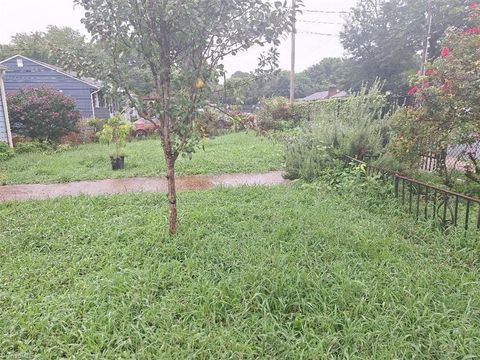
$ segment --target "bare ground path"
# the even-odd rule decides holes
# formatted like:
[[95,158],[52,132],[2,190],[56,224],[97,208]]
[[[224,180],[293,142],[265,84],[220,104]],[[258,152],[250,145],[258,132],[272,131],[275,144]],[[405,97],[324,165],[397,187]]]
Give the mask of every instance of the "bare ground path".
[[[0,186],[0,202],[55,198],[67,196],[89,195],[93,196],[134,192],[154,192],[167,193],[167,183],[165,178],[151,178],[140,178],[110,179],[94,181],[84,181],[56,184],[38,184],[10,185]],[[276,171],[277,172],[241,174],[205,175],[182,177],[177,177],[177,190],[181,191],[196,190],[206,190],[218,186],[234,187],[243,186],[266,185],[279,185],[289,182],[282,177],[282,172]]]

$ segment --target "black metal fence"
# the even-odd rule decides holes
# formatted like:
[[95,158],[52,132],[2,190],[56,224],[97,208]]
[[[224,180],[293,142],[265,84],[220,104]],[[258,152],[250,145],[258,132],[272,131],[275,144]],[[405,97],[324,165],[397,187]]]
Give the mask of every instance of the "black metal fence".
[[394,191],[394,195],[401,203],[404,208],[418,220],[422,218],[426,220],[432,220],[439,225],[446,229],[450,227],[462,227],[467,231],[475,230],[480,231],[480,199],[471,197],[406,177],[400,174],[385,170],[350,157],[344,157],[345,163],[365,166],[366,175],[378,175],[383,180],[393,182]]

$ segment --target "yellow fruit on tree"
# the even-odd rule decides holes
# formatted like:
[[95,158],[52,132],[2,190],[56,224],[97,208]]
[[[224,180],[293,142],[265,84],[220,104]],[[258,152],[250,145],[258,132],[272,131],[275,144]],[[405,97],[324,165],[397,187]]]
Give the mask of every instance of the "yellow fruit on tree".
[[198,90],[199,89],[203,88],[205,84],[203,80],[200,78],[199,77],[196,81],[195,86]]

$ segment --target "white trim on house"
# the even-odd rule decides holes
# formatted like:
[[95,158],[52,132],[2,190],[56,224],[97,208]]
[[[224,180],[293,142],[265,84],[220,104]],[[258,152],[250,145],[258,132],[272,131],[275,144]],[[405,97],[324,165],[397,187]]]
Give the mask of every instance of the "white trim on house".
[[4,116],[5,125],[6,125],[7,138],[9,146],[13,148],[13,141],[12,137],[10,124],[8,110],[5,93],[6,94],[4,86],[3,79],[5,72],[7,68],[3,66],[0,65],[0,100],[2,101]]
[[95,103],[94,96],[95,94],[98,98],[98,93],[102,90],[98,90],[91,93],[92,114],[92,115],[95,120],[96,118],[95,108]]
[[57,68],[48,64],[26,57],[22,55],[16,55],[1,61],[0,60],[0,65],[11,60],[19,57],[26,60],[30,61],[39,65],[47,68],[78,81],[82,82],[100,91],[100,87],[92,83],[85,80],[80,79]]

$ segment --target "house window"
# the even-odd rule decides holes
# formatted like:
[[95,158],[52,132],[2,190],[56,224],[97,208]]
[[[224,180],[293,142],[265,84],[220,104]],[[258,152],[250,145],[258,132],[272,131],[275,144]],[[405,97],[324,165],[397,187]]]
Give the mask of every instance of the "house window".
[[21,68],[22,67],[24,66],[23,59],[21,58],[17,58],[17,67]]
[[105,98],[103,94],[98,92],[93,95],[94,107],[97,108],[103,108],[107,107],[107,103]]

